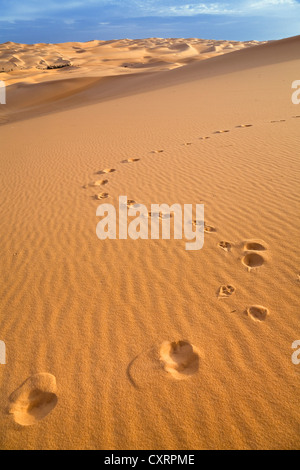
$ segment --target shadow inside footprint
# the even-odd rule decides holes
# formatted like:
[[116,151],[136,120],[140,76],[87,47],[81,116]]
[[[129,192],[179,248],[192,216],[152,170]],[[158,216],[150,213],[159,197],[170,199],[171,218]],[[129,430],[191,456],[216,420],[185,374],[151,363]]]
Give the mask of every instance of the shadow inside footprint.
[[261,321],[259,322],[265,321],[269,313],[268,309],[262,306],[256,305],[248,308],[247,307],[246,314],[249,316],[255,321]]
[[242,262],[244,265],[250,269],[252,268],[256,268],[262,266],[264,262],[264,258],[260,255],[256,253],[248,253],[243,257]]
[[194,374],[198,371],[199,367],[199,354],[196,348],[192,344],[187,341],[170,342],[166,341],[167,342],[162,343],[160,350],[160,359],[163,365],[165,370],[172,375],[175,379],[181,379]]
[[246,242],[244,246],[244,250],[247,251],[265,251],[266,249],[263,245],[257,242]]

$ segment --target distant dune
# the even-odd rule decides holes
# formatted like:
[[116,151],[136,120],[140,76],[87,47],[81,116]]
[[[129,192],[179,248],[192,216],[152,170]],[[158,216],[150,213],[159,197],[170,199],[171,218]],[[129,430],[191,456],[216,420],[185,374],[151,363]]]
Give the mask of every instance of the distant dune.
[[[30,82],[35,82],[41,80],[41,71],[58,68],[69,67],[68,72],[76,73],[80,70],[81,74],[92,74],[96,76],[117,75],[127,73],[132,73],[132,69],[147,68],[163,70],[180,66],[191,60],[202,60],[213,56],[217,54],[229,52],[258,44],[256,41],[241,42],[233,41],[211,41],[192,38],[188,39],[168,39],[151,38],[143,40],[132,40],[128,39],[109,41],[91,41],[84,43],[42,44],[27,45],[9,42],[0,45],[0,71],[9,72],[16,72],[9,80],[13,82],[21,77]],[[46,79],[54,79],[48,74]]]
[[[219,41],[195,39],[168,39],[150,38],[143,40],[91,41],[84,43],[44,44],[27,45],[8,42],[0,46],[0,71],[6,84],[9,97],[4,116],[0,114],[0,123],[18,119],[26,118],[37,113],[48,112],[70,106],[86,103],[86,100],[105,99],[120,92],[119,87],[125,95],[140,88],[138,74],[142,74],[142,84],[146,73],[152,73],[166,71],[181,67],[210,58],[259,44],[255,41],[244,42],[228,41]],[[128,77],[132,78],[128,81],[122,81],[116,85],[107,78]],[[89,96],[81,94],[93,87],[93,93]],[[147,80],[146,89],[149,89],[149,81]],[[133,74],[138,80],[132,81]],[[164,74],[161,84],[166,80]]]

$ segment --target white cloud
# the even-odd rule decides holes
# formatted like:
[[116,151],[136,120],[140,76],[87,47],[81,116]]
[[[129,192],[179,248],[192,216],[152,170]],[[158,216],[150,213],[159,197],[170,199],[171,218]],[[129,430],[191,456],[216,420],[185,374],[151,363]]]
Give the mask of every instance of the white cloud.
[[7,0],[2,7],[0,21],[13,22],[11,21],[26,20],[50,19],[64,13],[79,19],[82,12],[84,12],[84,16],[88,17],[90,8],[93,7],[93,13],[92,18],[94,18],[95,10],[99,12],[99,16],[104,18],[104,22],[111,17],[118,18],[138,18],[150,16],[167,17],[192,17],[197,15],[256,16],[266,16],[289,17],[296,18],[300,13],[300,4],[295,0],[227,0],[199,2],[191,0],[186,2],[181,0],[125,0],[101,0],[49,0],[45,3],[40,0]]
[[249,12],[253,15],[269,16],[276,17],[287,17],[294,18],[300,15],[300,4],[295,0],[259,0],[255,1],[247,2],[247,8]]
[[259,0],[261,1],[254,2],[250,4],[250,7],[257,8],[262,8],[262,9],[270,6],[273,7],[277,5],[290,5],[294,6],[298,4],[297,3],[295,0]]
[[129,12],[133,11],[129,6],[134,7],[134,12],[133,17],[159,16],[160,17],[192,17],[198,15],[215,15],[250,16],[267,16],[269,15],[281,17],[283,13],[285,16],[291,14],[300,13],[300,4],[295,0],[244,0],[240,1],[234,0],[227,0],[216,2],[212,1],[200,2],[184,2],[177,0],[170,1],[152,0],[132,0],[127,2]]
[[226,4],[220,3],[213,3],[209,4],[200,3],[194,4],[178,5],[161,8],[157,8],[157,13],[161,15],[168,16],[193,16],[201,14],[208,14],[212,15],[217,14],[223,14],[236,13],[237,10],[230,8],[230,6]]

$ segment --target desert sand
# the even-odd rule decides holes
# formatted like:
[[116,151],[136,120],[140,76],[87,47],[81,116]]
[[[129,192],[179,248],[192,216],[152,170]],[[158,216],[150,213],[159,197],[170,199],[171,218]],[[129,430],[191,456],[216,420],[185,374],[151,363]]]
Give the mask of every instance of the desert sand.
[[[152,39],[28,45],[9,43],[0,45],[0,78],[7,84],[7,104],[0,106],[1,229],[0,340],[6,342],[6,365],[0,365],[0,449],[300,449],[300,414],[299,401],[300,367],[292,363],[292,343],[299,338],[299,182],[300,108],[291,103],[291,83],[299,77],[299,37],[265,43],[176,39]],[[102,199],[117,206],[119,195],[127,195],[130,203],[205,204],[205,242],[201,251],[186,251],[184,240],[99,240],[96,235],[96,211]]]

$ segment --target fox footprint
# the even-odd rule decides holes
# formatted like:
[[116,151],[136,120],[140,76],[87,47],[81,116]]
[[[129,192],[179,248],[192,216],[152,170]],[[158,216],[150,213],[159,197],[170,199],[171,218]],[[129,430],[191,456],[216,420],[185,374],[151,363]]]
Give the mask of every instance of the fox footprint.
[[101,170],[95,173],[100,175],[103,174],[107,174],[112,173],[116,171],[116,169],[110,168],[111,169],[107,169]]
[[85,188],[89,186],[92,187],[104,186],[104,185],[108,184],[109,181],[106,179],[104,180],[100,180],[93,182],[88,185],[85,186]]
[[131,158],[129,159],[124,160],[120,163],[132,163],[140,161],[140,159],[138,158]]
[[105,199],[110,197],[108,193],[101,193],[94,196],[95,201],[96,200],[100,200]]
[[218,246],[224,250],[224,251],[229,252],[231,251],[232,246],[229,242],[223,241],[222,241],[218,243]]
[[[215,227],[204,223],[204,232],[207,233],[215,233],[217,231]],[[203,226],[203,221],[194,219],[192,222],[193,225],[196,226]]]
[[236,290],[236,289],[234,286],[230,285],[224,285],[220,287],[218,291],[218,297],[221,298],[227,298],[234,294]]
[[215,227],[208,225],[205,223],[204,224],[204,232],[207,233],[215,233],[217,231]]

